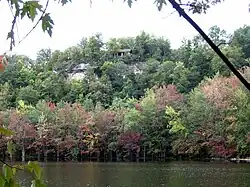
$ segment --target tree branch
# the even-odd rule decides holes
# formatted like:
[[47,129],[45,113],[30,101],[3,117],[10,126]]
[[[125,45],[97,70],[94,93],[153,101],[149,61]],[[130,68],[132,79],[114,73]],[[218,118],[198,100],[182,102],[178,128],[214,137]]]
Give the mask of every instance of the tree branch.
[[14,29],[16,22],[16,20],[19,14],[19,10],[17,9],[16,8],[16,12],[13,19],[11,27],[11,30],[8,34],[8,38],[10,38],[11,39],[10,44],[10,51],[12,51],[13,47],[14,45],[15,47],[15,40]]
[[178,12],[181,15],[179,16],[183,16],[199,33],[206,41],[210,46],[217,54],[223,61],[234,74],[242,83],[250,92],[250,85],[249,83],[234,66],[228,59],[221,51],[205,33],[186,13],[175,0],[168,0],[172,5]]
[[0,163],[4,164],[9,167],[12,168],[14,168],[18,170],[23,170],[17,167],[15,167],[0,159]]
[[[11,30],[8,35],[8,38],[12,39],[11,40],[10,47],[9,51],[13,51],[12,50],[15,45],[14,27],[16,23],[16,21],[19,15],[20,11],[20,10],[16,8],[16,12],[13,19],[12,23]],[[41,15],[40,17],[36,23],[32,28],[18,43],[19,44],[31,34],[31,33],[37,26],[43,18],[45,14],[49,4],[49,0],[47,0],[44,10],[43,10]],[[6,53],[7,52],[3,53],[6,54]]]
[[28,33],[17,43],[19,44],[30,35],[33,30],[34,30],[43,18],[45,14],[49,4],[49,0],[47,0],[45,8],[42,13],[42,14],[36,23]]
[[233,43],[231,42],[222,42],[218,44],[217,47],[222,46],[220,45],[225,45]]

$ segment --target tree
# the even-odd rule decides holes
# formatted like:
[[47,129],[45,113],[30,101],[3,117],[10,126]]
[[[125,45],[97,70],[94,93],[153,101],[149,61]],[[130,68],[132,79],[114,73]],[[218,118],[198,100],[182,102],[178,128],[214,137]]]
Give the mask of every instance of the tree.
[[[178,13],[186,19],[199,33],[206,41],[210,46],[224,62],[229,68],[243,84],[250,92],[250,84],[234,66],[228,59],[213,42],[205,33],[185,12],[175,0],[169,0],[169,1],[178,12]],[[201,13],[202,11],[206,11],[206,7],[205,9],[202,5],[201,8],[195,9],[194,7],[193,12],[193,13],[197,13],[195,12]],[[219,0],[215,0],[214,3],[219,2],[221,1]],[[207,7],[207,6],[208,5],[204,6]]]
[[[234,74],[238,77],[245,86],[250,90],[250,85],[244,78],[235,68],[233,65],[220,50],[195,22],[186,14],[184,10],[181,6],[187,6],[192,13],[205,13],[210,6],[221,2],[221,0],[217,0],[199,1],[195,0],[190,2],[184,3],[178,3],[174,0],[169,0],[169,1],[179,14],[185,18],[201,35],[208,43],[211,47],[220,57]],[[41,16],[31,31],[37,26],[40,21],[42,21],[42,28],[44,32],[46,31],[51,37],[52,33],[52,30],[54,23],[50,16],[50,14],[46,12],[49,2],[48,0],[46,4],[45,8],[38,2],[29,1],[24,3],[25,2],[11,1],[10,3],[11,7],[16,10],[13,18],[11,30],[8,34],[7,39],[11,39],[10,46],[11,51],[15,43],[15,36],[14,30],[17,18],[20,16],[22,17],[27,16],[30,20],[34,21],[38,13],[36,12],[42,12]],[[155,2],[157,7],[160,12],[163,6],[167,4],[166,0],[156,0]],[[60,0],[59,2],[65,5],[69,0]],[[146,52],[145,49],[139,48],[138,52],[142,53]],[[131,7],[133,0],[127,0],[128,5]],[[89,56],[89,58],[93,58],[93,56]],[[97,35],[99,41],[99,35]],[[157,48],[157,52],[160,50]]]
[[232,44],[237,46],[241,47],[244,54],[245,58],[250,58],[250,48],[249,44],[250,40],[250,26],[246,26],[245,24],[245,26],[236,30],[233,35]]
[[[9,133],[8,127],[16,133],[11,136],[0,140],[1,152],[9,150],[14,142],[16,150],[28,154],[27,150],[35,150],[36,154],[50,152],[57,153],[57,157],[76,159],[79,154],[90,153],[94,150],[113,151],[119,153],[137,152],[144,148],[152,155],[162,152],[201,157],[217,156],[228,158],[236,154],[244,156],[249,155],[249,98],[246,90],[235,76],[231,76],[222,64],[220,59],[210,50],[209,46],[201,36],[197,36],[187,41],[178,49],[173,52],[167,39],[161,38],[142,32],[137,37],[121,38],[115,38],[105,44],[99,34],[87,38],[83,38],[80,44],[62,51],[41,50],[35,62],[24,56],[13,56],[9,58],[9,65],[0,76],[0,110],[0,134]],[[217,45],[226,41],[225,45],[220,45],[221,50],[228,55],[237,68],[242,68],[248,60],[243,49],[247,50],[245,35],[241,39],[245,42],[239,42],[235,39],[232,43],[227,43],[231,38],[222,30],[215,26],[210,29],[208,36]],[[79,63],[86,65],[81,71],[84,75],[84,80],[74,80],[67,78]],[[120,49],[132,49],[131,55],[126,55],[122,57],[113,57],[112,53]],[[249,69],[242,69],[242,75],[249,81]],[[210,79],[218,70],[226,76],[217,75]],[[9,138],[13,141],[7,144]],[[109,50],[104,50],[105,46]]]
[[[3,163],[2,170],[2,172],[0,172],[0,185],[3,186],[8,186],[12,187],[16,186],[20,186],[20,185],[16,179],[17,171],[26,171],[31,174],[32,180],[31,178],[30,185],[32,186],[45,187],[45,185],[42,180],[42,171],[38,163],[39,162],[28,162],[28,164],[18,165],[10,165],[4,161],[0,160],[1,163]],[[18,127],[20,126],[15,123],[18,122],[14,119],[9,121],[14,122],[14,126],[11,127],[15,128],[19,128],[18,132],[19,132],[17,135],[12,131],[6,128],[1,123],[0,132],[1,136],[4,136],[10,139],[14,138],[15,140],[19,141],[21,137],[22,145],[23,149],[25,145],[25,139],[30,137],[34,137],[34,130],[32,127],[21,122],[24,126]],[[8,154],[9,152],[11,159],[14,149],[12,140],[7,142],[7,146]],[[18,116],[19,115],[14,115],[18,118],[17,119],[22,121],[22,119],[16,116]],[[24,132],[28,132],[27,134]],[[23,154],[24,156],[24,151]]]
[[[241,69],[243,67],[248,65],[248,64],[245,58],[244,59],[244,54],[241,49],[242,48],[237,46],[231,45],[233,46],[228,46],[223,48],[222,50],[227,56],[237,69]],[[220,72],[220,74],[228,76],[231,74],[230,70],[226,68],[226,66],[221,60],[218,56],[214,56],[211,62],[211,69],[213,72],[213,74]]]

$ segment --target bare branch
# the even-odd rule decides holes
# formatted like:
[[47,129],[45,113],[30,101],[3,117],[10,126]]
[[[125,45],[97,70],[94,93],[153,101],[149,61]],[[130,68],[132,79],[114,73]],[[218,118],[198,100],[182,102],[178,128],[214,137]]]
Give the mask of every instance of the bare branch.
[[16,20],[19,14],[19,10],[17,9],[16,8],[16,12],[13,19],[11,27],[11,31],[8,33],[8,37],[6,37],[11,39],[10,44],[10,51],[12,51],[13,47],[14,46],[15,46],[14,28],[16,23]]
[[0,163],[4,164],[9,167],[12,168],[14,168],[18,170],[23,170],[21,168],[15,167],[0,159]]
[[232,43],[233,42],[222,42],[218,44],[217,47],[221,46],[222,45],[228,45]]
[[19,44],[31,34],[31,33],[37,26],[40,22],[40,20],[41,22],[45,14],[49,4],[49,0],[47,0],[45,8],[42,13],[42,14],[36,23],[28,33],[17,43]]
[[[11,30],[8,34],[8,37],[6,37],[11,39],[10,46],[10,47],[9,51],[13,51],[12,50],[15,45],[15,37],[14,28],[16,24],[16,21],[19,15],[20,11],[16,6],[16,12],[13,19],[12,23]],[[19,41],[17,44],[19,44],[24,40],[30,35],[33,30],[34,32],[34,30],[42,20],[47,10],[49,4],[49,0],[47,0],[44,10],[43,10],[41,15],[37,22],[36,23],[28,33],[20,40]],[[8,52],[3,53],[5,54]],[[9,6],[11,6],[10,4]]]
[[[10,1],[9,3],[8,1],[9,8],[12,14],[14,20],[15,16],[15,15],[11,7]],[[17,31],[18,40],[20,40],[19,34],[18,27],[17,23],[15,21],[15,24]]]

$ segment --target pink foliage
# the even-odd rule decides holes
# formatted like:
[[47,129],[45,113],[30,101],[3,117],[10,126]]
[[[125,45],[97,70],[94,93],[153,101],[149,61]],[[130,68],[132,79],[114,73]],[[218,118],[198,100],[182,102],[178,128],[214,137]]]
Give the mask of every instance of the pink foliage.
[[8,129],[9,127],[9,129],[14,131],[15,133],[14,137],[12,137],[18,141],[20,141],[21,139],[30,138],[35,138],[36,136],[36,132],[35,128],[31,123],[30,125],[29,121],[22,116],[20,115],[15,111],[11,111],[9,119]]
[[111,126],[112,126],[112,122],[114,122],[116,118],[117,115],[115,111],[107,110],[103,110],[105,111],[101,111],[96,117],[96,119],[95,123],[100,132],[104,133],[110,130]]
[[135,109],[139,111],[142,111],[142,107],[141,107],[140,103],[136,103],[135,105]]
[[219,141],[211,141],[210,140],[209,145],[213,147],[212,148],[214,152],[215,155],[218,156],[228,158],[228,157],[232,157],[236,152],[236,147],[234,146],[227,146],[225,142],[225,140],[221,140]]
[[172,104],[177,103],[183,100],[183,95],[177,91],[177,87],[175,85],[171,84],[167,85],[166,87],[166,85],[159,87],[155,87],[153,88],[156,95],[156,100],[158,108],[158,109],[163,110],[164,110],[167,105],[171,105]]
[[122,146],[123,149],[127,150],[136,151],[140,151],[140,142],[142,138],[142,135],[140,133],[134,132],[126,132],[122,134],[121,134],[119,138],[118,139],[118,145]]
[[199,136],[204,137],[205,135],[205,133],[200,130],[195,130],[193,133]]
[[230,78],[224,77],[218,77],[205,83],[201,88],[201,89],[208,101],[214,104],[217,108],[221,109],[225,109],[231,106],[233,102],[233,98],[235,91],[235,90],[239,88],[240,84],[239,80],[235,77],[228,77]]
[[63,141],[60,142],[58,146],[60,152],[61,151],[69,150],[73,148],[77,145],[76,139],[75,141],[74,138],[71,136],[68,136],[64,138]]
[[83,150],[79,153],[84,154],[89,154],[89,151],[85,151]]
[[246,142],[249,143],[250,143],[250,133],[248,133],[248,135],[246,137]]
[[84,125],[80,127],[80,130],[83,132],[90,133],[91,131],[89,127],[85,125]]
[[47,105],[51,111],[54,111],[56,107],[56,104],[52,102],[48,102]]

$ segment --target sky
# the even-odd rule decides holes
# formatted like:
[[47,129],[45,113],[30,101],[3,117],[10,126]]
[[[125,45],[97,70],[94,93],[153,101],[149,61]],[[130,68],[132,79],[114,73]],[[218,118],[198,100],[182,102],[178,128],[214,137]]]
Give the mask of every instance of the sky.
[[[154,0],[139,0],[133,4],[131,9],[121,0],[92,0],[92,6],[90,7],[89,0],[72,0],[72,3],[62,6],[51,0],[48,10],[55,22],[52,39],[42,31],[41,24],[24,40],[20,44],[16,45],[12,52],[6,54],[13,54],[13,53],[26,55],[34,59],[39,50],[45,48],[50,48],[53,50],[63,50],[78,43],[83,37],[87,37],[99,32],[103,33],[104,42],[110,38],[115,37],[119,37],[136,36],[142,31],[158,36],[164,36],[170,40],[172,48],[176,48],[180,46],[183,38],[191,38],[198,33],[188,24],[184,18],[180,17],[176,12],[171,14],[174,10],[170,4],[164,7],[161,12],[158,11],[155,4],[153,4]],[[206,33],[211,26],[216,25],[230,33],[246,24],[250,26],[250,13],[248,11],[250,0],[225,0],[224,2],[209,9],[207,15],[195,15],[189,14],[200,26]],[[6,40],[7,34],[11,27],[11,23],[13,18],[7,3],[4,1],[0,1],[0,18],[1,22],[0,33],[0,55],[8,50],[11,42]],[[18,33],[16,30],[16,42],[23,38],[30,30],[34,24],[28,19],[18,20]],[[44,5],[47,0],[41,0]]]

